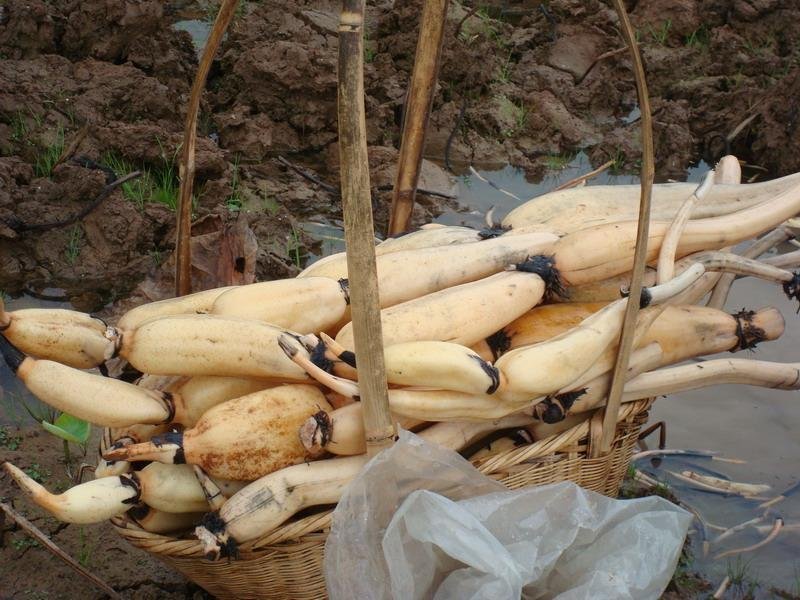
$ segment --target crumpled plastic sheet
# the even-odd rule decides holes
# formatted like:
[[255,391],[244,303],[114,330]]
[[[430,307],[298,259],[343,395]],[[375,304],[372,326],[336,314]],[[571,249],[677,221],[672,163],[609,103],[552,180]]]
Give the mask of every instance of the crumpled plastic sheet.
[[512,491],[480,473],[457,453],[425,442],[409,432],[401,431],[399,442],[373,459],[348,487],[333,514],[332,528],[326,544],[324,569],[331,600],[402,600],[433,598],[437,600],[526,599],[586,600],[607,598],[641,600],[659,598],[674,572],[691,519],[690,513],[657,496],[631,500],[614,500],[567,482]]

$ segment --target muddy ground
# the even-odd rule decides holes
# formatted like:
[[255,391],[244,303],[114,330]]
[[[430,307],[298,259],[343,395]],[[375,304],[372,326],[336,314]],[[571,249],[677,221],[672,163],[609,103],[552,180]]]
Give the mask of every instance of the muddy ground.
[[[144,599],[166,598],[198,600],[211,597],[147,553],[132,547],[116,534],[110,524],[79,525],[60,523],[46,512],[20,496],[19,490],[4,470],[0,476],[0,502],[11,502],[18,511],[52,539],[60,548],[127,598]],[[107,596],[56,558],[9,520],[0,518],[0,599],[101,599]],[[61,441],[37,427],[15,428],[0,428],[0,461],[11,461],[52,491],[63,491],[73,484],[67,473]],[[91,449],[84,458],[79,448],[72,446],[73,461],[69,470],[74,473],[82,461],[94,462],[95,452]],[[91,473],[86,473],[85,479],[91,479]],[[97,439],[88,447],[95,448]]]
[[[147,0],[0,0],[0,290],[11,295],[22,292],[67,298],[82,310],[96,311],[132,293],[152,300],[169,293],[175,232],[174,198],[185,108],[198,57],[189,34],[171,27],[177,21],[213,13],[206,4]],[[232,248],[221,261],[240,251],[247,261],[239,276],[259,279],[292,276],[320,243],[300,230],[301,222],[342,223],[337,196],[278,161],[281,156],[330,185],[338,185],[336,130],[337,3],[328,0],[242,2],[210,75],[199,121],[194,232],[206,253],[195,265],[198,287],[209,287],[230,275],[231,265],[215,265],[209,255],[222,235]],[[636,169],[639,154],[637,104],[629,60],[624,53],[606,54],[623,46],[610,3],[597,0],[505,1],[480,3],[481,9],[464,20],[473,3],[451,5],[438,87],[426,150],[425,187],[448,192],[445,169],[461,172],[470,164],[516,165],[534,177],[583,149],[596,166],[612,158],[617,169]],[[763,169],[764,178],[799,170],[800,6],[793,0],[640,0],[627,2],[642,46],[654,112],[658,180],[683,177],[688,165],[702,158],[712,162],[728,151]],[[368,136],[375,216],[379,232],[385,228],[399,140],[406,83],[413,61],[420,1],[370,3],[365,73]],[[192,597],[198,591],[114,537],[107,525],[63,528],[43,518],[38,520],[73,557],[93,548],[87,561],[130,597]],[[17,532],[0,549],[0,598],[22,585],[33,591],[15,597],[92,597],[93,591],[38,547],[30,547]],[[51,439],[23,432],[22,450],[0,449],[1,456],[29,464],[35,459],[53,475],[48,484],[67,485]],[[134,168],[147,172],[141,185],[116,190],[86,215],[65,225],[51,226],[88,209],[109,182]],[[413,217],[417,225],[458,201],[420,193]],[[17,496],[0,476],[0,496]]]

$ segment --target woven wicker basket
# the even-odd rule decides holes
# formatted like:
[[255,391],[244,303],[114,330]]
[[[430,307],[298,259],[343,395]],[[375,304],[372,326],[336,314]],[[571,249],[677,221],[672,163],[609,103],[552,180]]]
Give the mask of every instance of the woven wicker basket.
[[[210,562],[204,556],[198,539],[178,539],[146,532],[126,518],[116,518],[112,522],[119,534],[134,546],[148,551],[220,599],[313,599],[326,597],[326,587],[322,568],[324,547],[331,520],[331,509],[287,523],[259,540],[241,544],[239,560]],[[528,445],[485,457],[473,464],[482,472],[499,480],[510,489],[514,489],[569,480],[596,492],[613,497],[617,496],[641,428],[646,421],[651,400],[645,400],[622,405],[611,452],[599,458],[588,458],[591,445],[602,429],[602,413],[598,412],[594,417],[561,433]]]

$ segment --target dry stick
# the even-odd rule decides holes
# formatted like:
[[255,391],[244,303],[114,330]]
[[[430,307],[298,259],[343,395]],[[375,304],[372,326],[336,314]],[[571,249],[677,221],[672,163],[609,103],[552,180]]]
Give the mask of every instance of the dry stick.
[[676,252],[681,236],[690,216],[695,203],[702,200],[714,184],[714,171],[710,169],[704,180],[684,202],[678,210],[663,239],[658,257],[657,268],[657,283],[662,284],[674,277]]
[[214,24],[207,41],[191,90],[187,112],[183,140],[183,149],[179,167],[180,181],[178,209],[176,253],[176,296],[186,295],[192,292],[191,275],[191,220],[192,196],[195,168],[196,125],[201,97],[214,56],[233,16],[238,0],[223,0]]
[[599,444],[592,444],[591,454],[594,458],[609,453],[615,432],[619,412],[622,393],[635,330],[646,260],[649,231],[651,191],[654,178],[654,157],[651,107],[644,72],[633,29],[622,0],[614,0],[614,7],[619,16],[625,41],[631,53],[642,120],[642,147],[641,192],[637,234],[629,300],[627,304],[608,401],[603,414],[603,429]]
[[123,597],[106,583],[95,575],[87,570],[71,557],[62,550],[53,542],[40,530],[23,516],[18,513],[9,505],[5,503],[0,503],[0,509],[29,534],[42,544],[44,548],[63,561],[71,568],[90,581],[96,586],[113,599],[120,599]]
[[800,481],[798,481],[783,492],[779,495],[765,502],[758,506],[758,508],[768,508],[782,501],[796,493],[800,488]]
[[[792,234],[784,227],[778,227],[755,242],[742,253],[742,257],[755,259],[775,246],[783,242],[792,237]],[[736,273],[726,273],[721,276],[716,285],[706,305],[712,308],[722,309],[726,303],[731,286],[736,277]]]
[[579,86],[582,82],[594,68],[597,64],[603,60],[623,53],[627,50],[627,46],[623,46],[614,50],[608,51],[600,55],[594,60],[586,71],[576,80],[575,84]]
[[336,187],[324,182],[309,172],[290,162],[282,156],[278,156],[277,159],[280,163],[293,171],[305,179],[317,185],[326,191],[338,197],[339,195],[339,191]]
[[712,598],[716,600],[719,600],[723,598],[731,582],[730,576],[726,576],[718,588],[713,595]]
[[469,169],[471,174],[473,175],[481,181],[487,184],[491,187],[504,194],[520,202],[523,200],[511,192],[505,190],[492,181],[484,177],[471,165],[470,165]]
[[608,169],[614,164],[614,160],[609,160],[598,168],[585,174],[572,179],[556,187],[553,191],[557,191],[574,187],[581,183],[598,175]]
[[65,219],[52,222],[29,225],[22,223],[17,225],[17,227],[11,227],[15,232],[30,231],[44,231],[69,225],[78,221],[90,213],[95,209],[118,187],[125,183],[142,175],[142,171],[134,171],[105,186],[94,200],[75,214]]
[[766,545],[775,539],[780,532],[784,524],[783,518],[776,518],[775,522],[771,531],[765,539],[753,545],[747,547],[734,549],[715,555],[712,559],[717,560],[729,556],[753,551]]
[[426,133],[438,76],[440,57],[448,4],[448,0],[425,0],[420,21],[420,30],[414,64],[403,121],[403,131],[389,222],[388,235],[393,235],[406,231],[411,217],[421,165]]
[[800,250],[791,252],[765,258],[760,261],[765,264],[781,268],[787,268],[796,267],[800,262]]
[[74,154],[78,147],[87,136],[89,129],[89,125],[87,124],[80,129],[72,141],[62,152],[53,166],[53,168],[67,160]]
[[389,409],[387,381],[385,372],[375,255],[373,241],[374,229],[371,205],[366,134],[363,77],[363,29],[365,0],[343,0],[339,29],[339,55],[338,120],[340,147],[341,185],[355,350],[359,368],[359,380],[362,397],[367,453],[371,456],[392,444],[395,430]]
[[469,10],[459,22],[456,27],[453,35],[457,38],[460,35],[461,29],[466,20],[473,16],[482,6],[478,4]]
[[756,525],[767,519],[769,515],[768,516],[768,511],[762,515],[728,528],[718,535],[712,542],[714,544],[718,544],[734,534],[747,528],[748,527]]

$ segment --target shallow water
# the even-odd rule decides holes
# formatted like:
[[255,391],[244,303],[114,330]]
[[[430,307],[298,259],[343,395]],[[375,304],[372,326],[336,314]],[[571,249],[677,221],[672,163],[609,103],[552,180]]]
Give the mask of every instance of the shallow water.
[[[37,400],[15,376],[7,366],[4,361],[0,360],[0,425],[14,425],[29,424],[33,420],[26,410],[25,405],[35,414],[42,414],[47,408],[44,404]],[[44,300],[28,296],[23,296],[16,298],[4,298],[6,310],[10,311],[31,308],[61,308],[74,309],[68,302]]]
[[186,31],[191,35],[193,44],[198,55],[202,54],[209,37],[212,24],[207,21],[199,19],[188,19],[177,21],[171,25],[175,30]]

